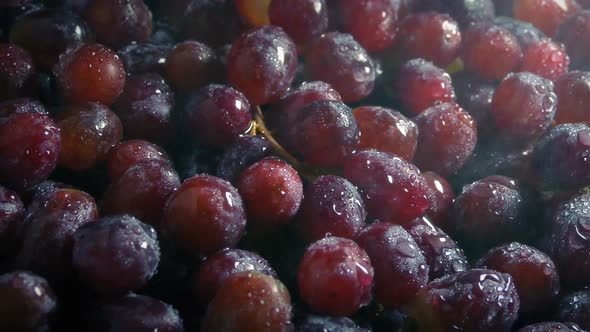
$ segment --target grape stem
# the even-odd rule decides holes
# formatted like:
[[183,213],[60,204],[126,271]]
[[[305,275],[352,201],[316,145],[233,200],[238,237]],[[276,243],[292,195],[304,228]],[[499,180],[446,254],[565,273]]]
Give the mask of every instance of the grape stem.
[[256,106],[255,108],[253,132],[260,132],[269,142],[271,144],[278,155],[287,161],[292,164],[292,166],[298,169],[302,168],[301,162],[298,160],[276,141],[266,126],[264,121],[264,117],[261,110],[259,106]]

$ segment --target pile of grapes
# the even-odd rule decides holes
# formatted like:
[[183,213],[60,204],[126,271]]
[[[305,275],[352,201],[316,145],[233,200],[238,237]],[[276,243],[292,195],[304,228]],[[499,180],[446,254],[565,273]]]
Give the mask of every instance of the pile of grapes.
[[5,332],[197,332],[364,332],[556,332],[590,331],[590,169],[590,0],[0,0],[0,331]]

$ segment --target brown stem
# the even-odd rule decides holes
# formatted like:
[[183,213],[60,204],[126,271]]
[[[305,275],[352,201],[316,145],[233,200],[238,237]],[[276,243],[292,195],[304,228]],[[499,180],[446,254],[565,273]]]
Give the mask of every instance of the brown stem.
[[302,167],[301,163],[283,147],[276,141],[270,132],[267,128],[264,121],[264,117],[261,110],[259,106],[256,106],[255,109],[254,120],[255,118],[255,126],[256,130],[262,134],[271,144],[278,155],[290,163],[296,168],[301,169]]

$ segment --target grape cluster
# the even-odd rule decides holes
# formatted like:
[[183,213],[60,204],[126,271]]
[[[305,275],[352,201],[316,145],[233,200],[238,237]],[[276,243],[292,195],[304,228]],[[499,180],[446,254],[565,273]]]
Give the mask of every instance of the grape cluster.
[[323,332],[509,332],[590,331],[590,42],[590,0],[0,0],[0,332],[90,331]]

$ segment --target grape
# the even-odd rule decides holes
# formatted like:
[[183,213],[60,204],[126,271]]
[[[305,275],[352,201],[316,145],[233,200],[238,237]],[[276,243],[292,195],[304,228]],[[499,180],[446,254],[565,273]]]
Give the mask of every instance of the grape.
[[523,72],[518,73],[513,73],[504,78],[496,90],[492,102],[492,114],[495,124],[498,129],[500,135],[505,137],[502,139],[515,143],[529,142],[541,136],[549,126],[555,114],[557,106],[557,98],[553,91],[553,86],[552,82],[531,73]]
[[428,61],[432,61],[435,65],[443,67],[451,63],[455,58],[459,51],[462,39],[458,24],[449,15],[430,12],[420,13],[412,14],[405,18],[400,24],[397,38],[401,55],[405,59],[422,58]]
[[172,48],[170,46],[166,45],[155,44],[150,42],[145,42],[143,43],[133,43],[119,49],[117,53],[124,65],[125,69],[128,74],[142,74],[152,72],[163,73],[165,68],[167,57]]
[[123,215],[103,218],[91,223],[86,224],[78,228],[74,235],[73,254],[73,265],[79,277],[92,288],[102,293],[123,293],[138,289],[144,285],[154,274],[158,265],[160,257],[160,249],[157,241],[155,229],[128,215]]
[[590,63],[588,60],[590,53],[590,48],[584,43],[579,42],[590,30],[590,10],[584,10],[570,17],[560,25],[555,38],[558,41],[564,44],[568,55],[570,56],[572,67],[577,68],[587,67]]
[[185,41],[175,46],[168,54],[166,58],[164,67],[167,79],[174,88],[180,92],[185,93],[189,93],[209,83],[212,83],[222,76],[222,71],[221,64],[214,52],[210,47],[202,43],[195,41]]
[[163,226],[171,238],[175,240],[188,251],[195,255],[206,255],[214,253],[224,248],[235,246],[243,234],[246,223],[246,217],[242,200],[237,190],[228,182],[210,175],[203,174],[195,176],[185,181],[169,198],[165,206]]
[[0,101],[14,98],[29,95],[36,82],[36,69],[33,60],[27,51],[20,47],[14,44],[6,44],[0,42]]
[[15,271],[10,273],[0,275],[0,329],[6,331],[45,331],[49,330],[53,319],[57,311],[57,299],[52,289],[49,284],[44,278],[25,271]]
[[233,144],[226,149],[221,157],[217,166],[216,173],[217,176],[233,183],[237,180],[238,176],[248,167],[266,157],[270,156],[273,152],[271,144],[265,139],[261,137],[248,135],[239,137],[234,144]]
[[42,10],[34,12],[21,16],[13,25],[11,29],[10,38],[11,42],[16,44],[22,47],[28,51],[39,69],[46,71],[50,71],[58,60],[60,55],[67,49],[71,48],[83,43],[90,43],[93,39],[90,28],[86,22],[77,15],[68,10]]
[[429,269],[423,253],[410,234],[400,226],[391,223],[377,222],[364,229],[358,237],[358,243],[367,253],[375,270],[375,300],[387,308],[398,308],[409,303],[420,289],[427,285]]
[[174,108],[174,96],[169,86],[159,74],[153,73],[148,73],[144,74],[132,75],[127,78],[124,90],[116,102],[113,106],[113,110],[117,113],[123,125],[126,137],[143,139],[163,145],[169,142],[175,133],[175,128],[172,117],[172,112]]
[[225,249],[214,254],[206,258],[199,268],[194,278],[194,292],[197,296],[201,304],[205,306],[214,298],[218,290],[228,278],[235,274],[246,271],[254,271],[263,273],[271,276],[276,277],[276,273],[265,259],[255,253],[238,249]]
[[325,0],[272,0],[270,4],[268,12],[270,23],[277,26],[282,27],[297,45],[305,45],[318,37],[328,29],[328,19],[327,8]]
[[139,42],[144,42],[148,40],[152,32],[152,14],[148,7],[143,0],[89,0],[83,12],[83,17],[86,19],[96,35],[97,41],[117,49],[127,45],[134,41]]
[[298,274],[298,282],[301,299],[316,312],[332,315],[349,315],[354,313],[361,307],[369,303],[371,299],[371,290],[373,283],[374,271],[367,253],[352,240],[335,237],[327,237],[310,245],[307,249],[303,258],[300,263]]
[[581,122],[590,123],[590,114],[585,106],[590,102],[590,73],[585,71],[571,71],[560,76],[555,83],[555,92],[558,100],[557,111],[555,117],[555,121],[560,124],[563,123],[572,123]]
[[390,221],[400,224],[409,222],[423,214],[430,206],[432,192],[417,168],[413,165],[394,155],[376,151],[369,150],[357,152],[351,155],[344,161],[344,177],[360,188],[367,210],[369,217],[383,221]]
[[53,120],[46,115],[35,112],[28,112],[20,114],[15,114],[0,121],[0,183],[4,184],[17,190],[21,190],[46,180],[55,168],[57,163],[62,146],[62,141],[59,129]]
[[303,197],[303,185],[297,171],[284,161],[272,158],[267,158],[255,163],[243,171],[237,180],[237,187],[245,204],[249,225],[254,233],[263,233],[288,223],[293,219],[299,208]]
[[569,64],[569,58],[563,46],[548,39],[546,39],[530,45],[523,55],[523,61],[520,70],[533,73],[550,80],[555,81],[563,74],[567,73]]
[[561,321],[573,322],[583,329],[587,330],[590,326],[590,321],[588,317],[588,313],[590,309],[590,293],[586,290],[584,290],[568,294],[561,299],[557,309],[556,318]]
[[528,313],[550,306],[560,290],[559,278],[556,267],[551,259],[544,253],[532,247],[515,242],[490,249],[486,255],[479,260],[477,264],[480,267],[492,269],[501,272],[510,274],[514,280],[515,284],[521,302],[520,313]]
[[445,103],[436,105],[425,110],[414,119],[418,127],[419,134],[417,148],[417,153],[415,157],[415,164],[423,170],[427,170],[434,171],[443,176],[449,176],[455,174],[464,164],[474,151],[477,139],[477,125],[471,116],[456,104]]
[[509,331],[517,317],[520,304],[519,298],[512,279],[510,275],[491,270],[473,269],[444,277],[428,284],[418,295],[411,308],[414,317],[420,317],[419,327],[427,331],[439,332],[456,330],[488,332],[497,331]]
[[68,51],[62,55],[53,70],[63,94],[71,103],[94,102],[99,102],[107,105],[111,105],[123,90],[125,83],[125,78],[126,74],[123,64],[116,53],[109,49],[99,44],[83,44],[83,45]]
[[549,37],[553,37],[559,25],[569,17],[575,14],[581,10],[579,4],[574,0],[514,0],[513,11],[514,17],[520,20],[530,22]]
[[319,177],[310,185],[304,190],[304,198],[297,219],[297,226],[300,233],[305,240],[310,243],[317,241],[327,236],[333,236],[351,239],[355,239],[359,232],[364,228],[365,224],[366,213],[362,199],[356,188],[348,180],[335,176],[328,175]]
[[455,98],[455,92],[453,88],[450,75],[442,69],[423,59],[417,59],[409,60],[400,68],[400,72],[395,85],[397,92],[402,103],[406,110],[414,114],[419,114],[429,107],[446,102],[453,102]]
[[513,240],[523,236],[525,227],[524,200],[519,187],[512,182],[508,184],[503,181],[512,181],[508,178],[502,177],[499,182],[492,177],[487,177],[464,187],[462,192],[455,200],[451,218],[453,231],[466,248],[477,250]]
[[522,51],[517,38],[508,30],[502,27],[486,23],[478,23],[471,26],[464,31],[463,36],[462,54],[461,55],[467,69],[476,73],[487,80],[500,80],[519,66],[522,60]]
[[203,331],[208,332],[238,330],[267,332],[276,331],[288,331],[292,330],[291,313],[291,299],[287,288],[278,280],[273,277],[259,272],[246,271],[237,273],[229,277],[222,283],[217,293],[209,305],[203,321]]
[[173,332],[184,332],[182,320],[175,308],[170,305],[150,297],[131,293],[123,296],[104,301],[93,306],[84,321],[85,325],[85,331],[92,332],[101,332],[150,331]]
[[469,264],[462,249],[444,231],[437,227],[426,217],[422,217],[415,220],[406,228],[408,232],[416,242],[417,246],[422,250],[424,257],[429,268],[429,280],[434,280],[449,275],[468,270]]
[[[527,22],[521,21],[510,17],[500,16],[495,19],[494,22],[495,24],[504,28],[510,31],[517,39],[522,49],[525,50],[531,45],[540,41],[545,38],[545,34],[539,30],[531,24]],[[514,0],[507,0],[511,2]]]
[[297,114],[293,116],[295,122],[291,124],[289,130],[284,133],[286,141],[292,143],[294,151],[302,155],[304,161],[315,166],[328,168],[340,166],[345,158],[355,149],[359,140],[359,130],[351,109],[342,102],[327,100],[321,100],[313,102],[298,110]]
[[391,109],[375,106],[362,106],[352,110],[360,131],[360,141],[357,147],[360,150],[374,149],[378,151],[392,153],[408,161],[412,160],[416,151],[418,132],[418,128],[415,122],[407,118],[400,113]]
[[23,232],[23,243],[19,254],[16,259],[17,267],[35,272],[46,278],[51,282],[62,282],[70,278],[73,272],[71,257],[75,231],[81,226],[87,223],[94,222],[98,217],[98,210],[94,199],[86,193],[75,189],[58,189],[38,198],[38,202],[31,203]]
[[78,171],[86,170],[92,168],[96,163],[107,159],[108,154],[111,148],[117,144],[122,138],[122,125],[119,117],[107,107],[98,103],[85,103],[69,107],[63,112],[59,114],[57,124],[61,131],[61,135],[62,149],[60,155],[60,164],[70,169]]
[[141,162],[149,160],[159,160],[170,164],[170,160],[167,154],[161,147],[143,140],[128,140],[119,143],[110,150],[107,162],[108,171],[110,179],[113,182],[119,178],[132,166]]
[[351,35],[335,32],[331,32],[321,36],[310,45],[305,56],[307,70],[309,77],[314,80],[323,81],[329,84],[341,95],[344,102],[353,102],[358,101],[367,96],[373,91],[376,73],[374,64],[367,52]]
[[240,16],[245,22],[254,27],[258,27],[270,24],[268,12],[271,0],[236,0],[234,2],[238,12]]
[[339,18],[344,30],[348,32],[369,52],[377,52],[382,51],[394,44],[399,23],[399,13],[400,7],[398,1],[382,0],[350,0],[339,3]]
[[168,161],[154,160],[147,160],[130,166],[122,175],[111,184],[104,194],[102,205],[102,211],[104,215],[125,214],[130,214],[151,225],[155,226],[159,226],[164,215],[164,207],[167,199],[180,185],[180,180],[178,175]]
[[294,43],[284,30],[275,26],[266,26],[244,33],[233,42],[227,58],[227,69],[229,81],[247,96],[254,105],[265,104],[278,101],[287,90],[294,78],[297,65],[297,51]]
[[200,89],[190,97],[181,116],[185,130],[198,142],[201,141],[210,146],[219,148],[228,146],[235,142],[241,134],[245,133],[251,125],[252,117],[250,110],[250,104],[244,95],[237,90],[225,85],[211,84]]
[[24,205],[20,198],[15,192],[4,187],[0,186],[0,269],[4,262],[10,262],[17,253],[20,243],[22,227],[24,226],[23,219],[25,211],[24,209]]

